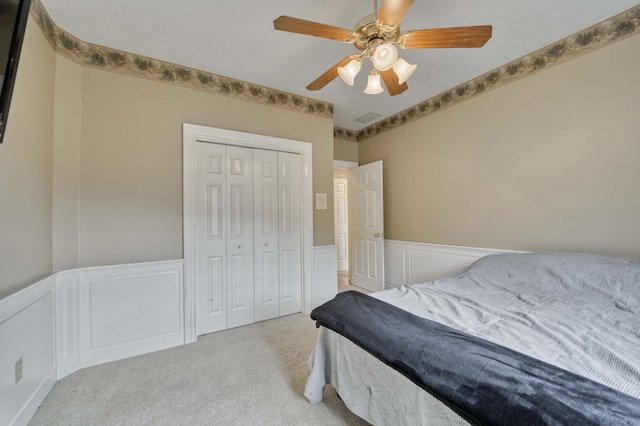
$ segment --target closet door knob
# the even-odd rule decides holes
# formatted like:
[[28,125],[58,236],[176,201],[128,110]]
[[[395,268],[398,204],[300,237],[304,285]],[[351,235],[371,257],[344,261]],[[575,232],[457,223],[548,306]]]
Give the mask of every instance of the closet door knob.
[[269,242],[265,242],[264,246],[267,247],[269,247]]
[[243,245],[244,244],[239,244],[238,247],[238,249],[242,249]]

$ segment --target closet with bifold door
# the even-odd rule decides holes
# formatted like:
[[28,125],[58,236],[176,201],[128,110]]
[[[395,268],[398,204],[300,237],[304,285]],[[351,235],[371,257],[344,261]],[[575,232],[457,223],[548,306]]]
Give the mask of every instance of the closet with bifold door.
[[196,262],[197,334],[200,335],[299,312],[302,308],[301,249],[301,212],[300,159],[298,154],[205,142],[197,142],[196,147],[195,178],[196,206]]

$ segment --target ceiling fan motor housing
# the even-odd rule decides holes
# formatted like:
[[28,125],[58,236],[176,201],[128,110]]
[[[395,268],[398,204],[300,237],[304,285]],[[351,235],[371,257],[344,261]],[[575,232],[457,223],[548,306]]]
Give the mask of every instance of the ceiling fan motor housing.
[[376,23],[377,18],[377,14],[372,14],[366,16],[357,22],[354,28],[354,38],[352,42],[357,49],[363,52],[370,50],[374,50],[379,45],[385,43],[394,43],[399,39],[400,33],[399,25],[391,29],[381,26]]

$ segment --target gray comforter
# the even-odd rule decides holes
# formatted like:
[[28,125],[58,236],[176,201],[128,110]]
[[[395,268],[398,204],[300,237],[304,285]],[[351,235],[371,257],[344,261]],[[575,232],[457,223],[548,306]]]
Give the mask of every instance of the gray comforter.
[[640,261],[606,256],[580,253],[533,253],[529,254],[501,254],[488,256],[479,260],[465,270],[440,280],[377,293],[372,296],[402,308],[416,315],[436,321],[581,375],[640,399]]
[[558,425],[621,426],[637,426],[640,421],[640,400],[574,373],[430,320],[416,316],[399,308],[358,292],[351,291],[339,294],[335,299],[313,310],[311,316],[318,324],[342,335],[406,377],[439,400],[471,424],[477,426],[512,425],[545,426]]

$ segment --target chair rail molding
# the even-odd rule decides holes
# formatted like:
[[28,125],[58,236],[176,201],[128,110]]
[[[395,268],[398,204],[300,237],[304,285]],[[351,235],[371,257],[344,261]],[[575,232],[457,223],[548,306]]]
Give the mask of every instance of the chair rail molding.
[[385,288],[390,288],[430,281],[453,273],[468,266],[480,258],[490,254],[514,252],[515,251],[425,243],[391,240],[385,240]]

